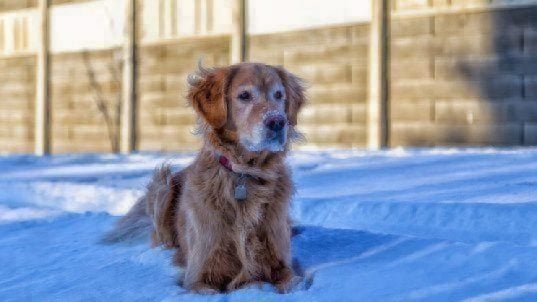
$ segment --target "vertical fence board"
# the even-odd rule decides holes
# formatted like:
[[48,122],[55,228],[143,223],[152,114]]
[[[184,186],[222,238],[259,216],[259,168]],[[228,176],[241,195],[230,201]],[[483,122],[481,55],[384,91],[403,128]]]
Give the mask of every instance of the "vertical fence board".
[[389,51],[388,47],[389,43],[389,0],[374,0],[372,3],[372,19],[370,29],[369,60],[368,64],[369,80],[369,94],[368,103],[367,134],[368,147],[372,149],[376,149],[388,146],[387,104],[388,100],[388,81]]
[[125,29],[123,51],[123,69],[122,92],[122,98],[120,124],[120,153],[126,153],[132,152],[135,148],[135,139],[136,135],[135,131],[136,79],[136,12],[137,0],[126,0],[126,11]]
[[242,62],[246,60],[246,0],[233,0],[232,9],[232,19],[233,17],[232,25],[231,42],[231,46],[230,51],[231,57],[230,59],[231,63],[237,63]]
[[40,0],[38,5],[39,15],[40,42],[37,47],[36,82],[35,126],[35,152],[38,156],[50,153],[50,109],[49,86],[49,77],[50,73],[49,66],[49,0]]

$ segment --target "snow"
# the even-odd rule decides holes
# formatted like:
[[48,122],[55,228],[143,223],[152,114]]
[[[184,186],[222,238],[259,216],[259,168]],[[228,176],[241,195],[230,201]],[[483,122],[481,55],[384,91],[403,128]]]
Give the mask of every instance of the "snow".
[[180,270],[170,264],[171,252],[160,248],[151,248],[147,242],[107,246],[99,243],[99,238],[139,197],[154,168],[166,160],[179,170],[192,160],[194,154],[64,155],[41,157],[25,155],[0,156],[0,301],[86,301],[90,300],[139,301],[300,301],[399,301],[403,300],[448,301],[458,300],[477,301],[537,301],[537,149],[490,149],[399,149],[377,152],[354,150],[301,151],[292,153],[289,160],[298,187],[292,208],[297,235],[293,237],[292,252],[296,269],[304,278],[290,294],[280,295],[269,285],[248,288],[225,294],[206,296],[189,293],[176,284]]

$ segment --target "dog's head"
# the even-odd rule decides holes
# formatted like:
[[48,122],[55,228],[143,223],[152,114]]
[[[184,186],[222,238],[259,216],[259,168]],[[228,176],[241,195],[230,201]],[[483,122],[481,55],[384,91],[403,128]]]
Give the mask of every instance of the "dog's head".
[[300,109],[305,102],[304,86],[302,80],[282,68],[258,63],[244,63],[235,65],[207,70],[201,67],[199,72],[189,78],[190,89],[188,99],[209,130],[219,133],[233,133],[226,138],[238,143],[249,151],[282,151],[286,149],[290,136],[295,134],[294,127],[297,123],[297,116]]

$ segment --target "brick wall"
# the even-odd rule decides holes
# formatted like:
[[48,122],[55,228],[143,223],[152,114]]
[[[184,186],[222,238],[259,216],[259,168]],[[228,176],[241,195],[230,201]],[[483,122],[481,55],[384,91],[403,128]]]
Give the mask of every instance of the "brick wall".
[[416,17],[396,17],[392,20],[391,105],[391,142],[392,146],[405,145],[457,145],[461,144],[480,145],[536,145],[537,99],[535,92],[537,73],[537,53],[535,46],[537,27],[537,7],[528,8],[518,8],[461,13],[430,14]]
[[35,59],[32,55],[28,57],[22,57],[6,59],[0,59],[0,152],[33,152],[34,123],[33,120],[34,115],[35,83]]
[[306,80],[309,84],[308,94],[310,98],[310,102],[303,111],[299,119],[299,129],[306,134],[307,146],[334,147],[361,147],[365,145],[366,138],[365,120],[366,116],[367,81],[368,25],[356,24],[355,25],[335,26],[317,29],[302,30],[284,33],[254,35],[249,38],[249,61],[257,61],[284,66]]

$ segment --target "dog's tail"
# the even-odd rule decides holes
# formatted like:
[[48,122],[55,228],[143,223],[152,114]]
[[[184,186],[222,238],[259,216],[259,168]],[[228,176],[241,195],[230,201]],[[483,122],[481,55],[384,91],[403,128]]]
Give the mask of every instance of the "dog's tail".
[[155,170],[152,179],[147,186],[147,191],[135,204],[124,217],[123,217],[115,224],[114,228],[104,235],[101,240],[103,243],[110,244],[122,242],[134,242],[149,238],[149,234],[155,234],[155,230],[160,228],[157,223],[161,211],[172,203],[175,196],[172,181],[173,174],[169,165],[164,165]]

